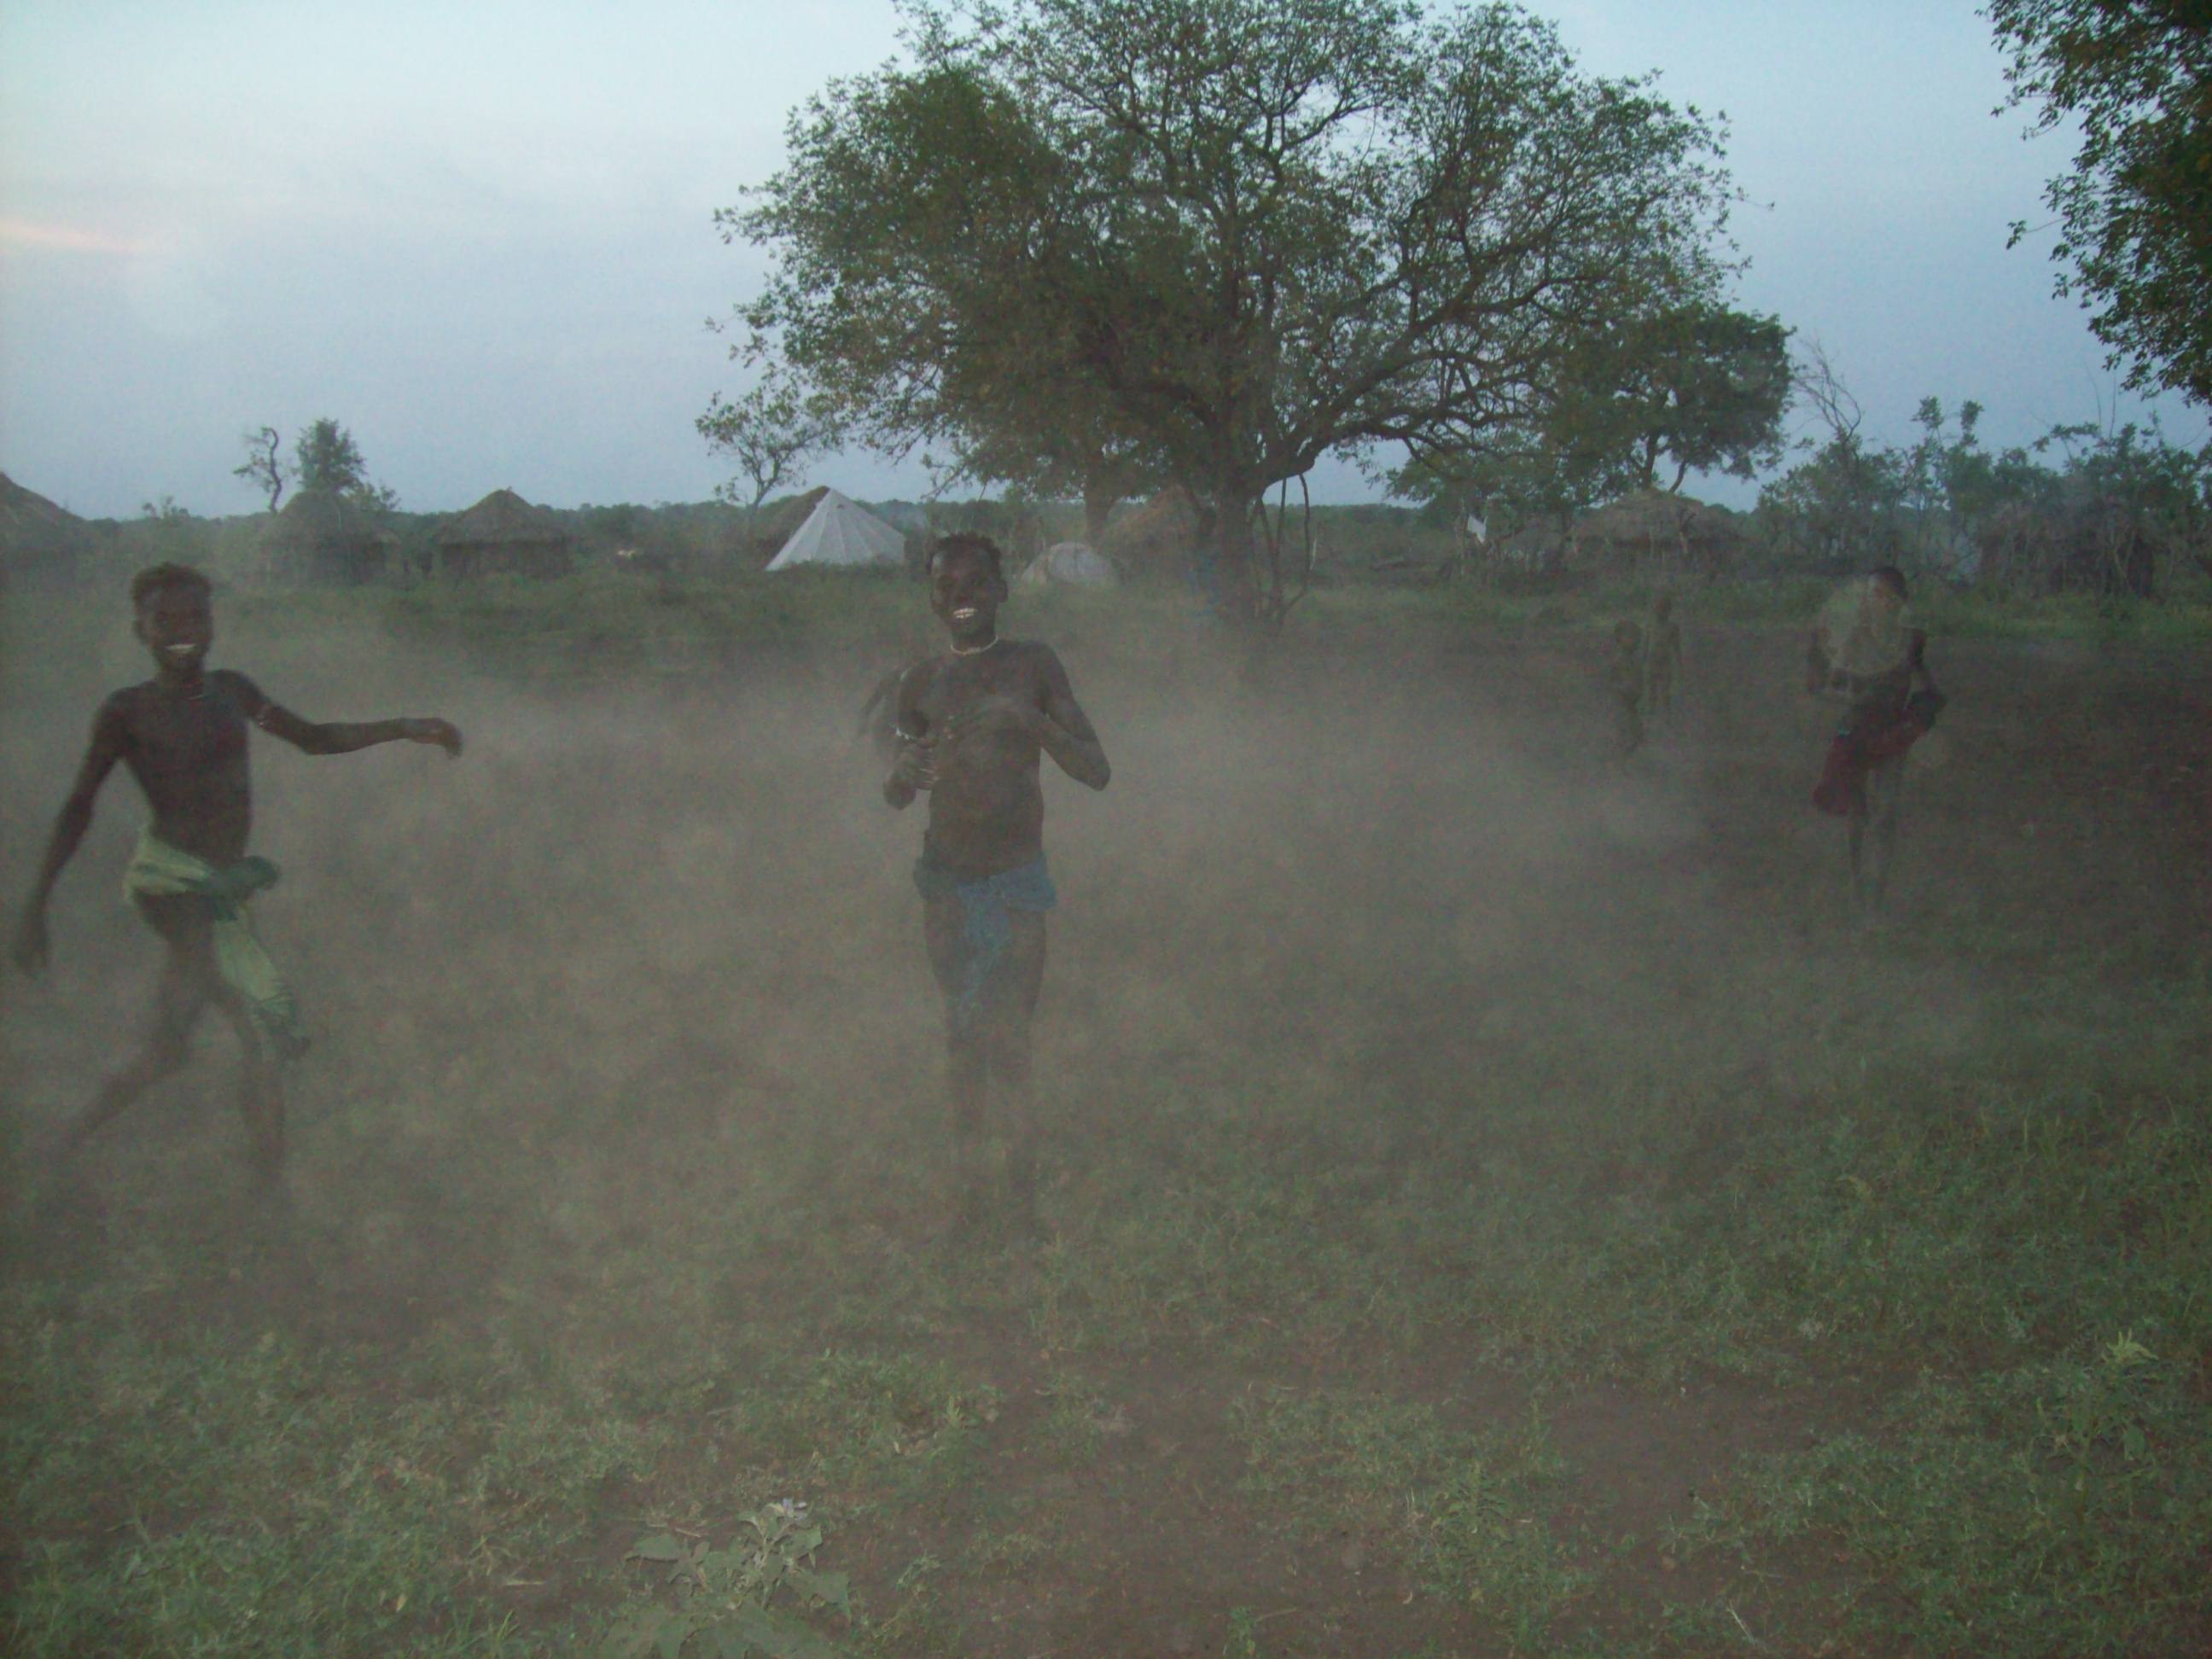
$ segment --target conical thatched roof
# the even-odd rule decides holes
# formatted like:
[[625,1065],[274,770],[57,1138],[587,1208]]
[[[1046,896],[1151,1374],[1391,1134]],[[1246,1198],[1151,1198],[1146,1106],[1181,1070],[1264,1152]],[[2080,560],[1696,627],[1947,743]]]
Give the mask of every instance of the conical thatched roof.
[[1127,570],[1176,568],[1195,548],[1200,519],[1195,501],[1181,486],[1170,486],[1137,510],[1112,521],[1103,537],[1097,550]]
[[260,537],[264,549],[284,550],[379,545],[386,536],[368,511],[332,490],[317,489],[300,491],[272,520]]
[[292,580],[357,583],[381,577],[396,540],[367,509],[332,490],[317,489],[300,492],[273,517],[260,536],[260,549],[271,575]]
[[1731,545],[1744,540],[1744,533],[1727,511],[1689,497],[1654,490],[1640,490],[1583,515],[1576,524],[1576,539],[1591,547],[1684,549],[1694,550],[1716,544]]
[[448,575],[462,578],[504,574],[544,579],[566,574],[573,566],[575,539],[567,525],[552,512],[528,502],[509,489],[501,488],[440,526],[434,537],[438,568]]
[[508,488],[494,490],[467,510],[446,521],[436,531],[434,539],[441,547],[466,545],[483,548],[567,543],[573,538],[562,520],[548,510],[529,502]]
[[0,580],[22,576],[71,576],[91,550],[94,540],[88,525],[55,503],[0,473]]

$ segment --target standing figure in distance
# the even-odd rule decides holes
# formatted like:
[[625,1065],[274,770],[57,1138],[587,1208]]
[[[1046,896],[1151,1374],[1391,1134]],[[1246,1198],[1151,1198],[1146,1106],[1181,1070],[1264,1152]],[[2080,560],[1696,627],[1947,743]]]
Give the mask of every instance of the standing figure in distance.
[[1613,637],[1613,649],[1605,667],[1605,686],[1612,708],[1614,738],[1622,758],[1629,757],[1641,745],[1644,734],[1641,709],[1644,689],[1644,668],[1642,631],[1637,622],[1625,618],[1616,624]]
[[1045,644],[1001,638],[996,619],[1008,592],[999,549],[987,537],[957,533],[933,544],[927,565],[931,608],[948,634],[948,652],[908,670],[894,692],[896,758],[883,790],[887,804],[901,810],[927,792],[930,814],[914,878],[924,902],[924,943],[946,1007],[957,1227],[973,1227],[984,1213],[983,1140],[988,1096],[995,1085],[1009,1142],[1006,1176],[1015,1227],[1035,1230],[1037,1133],[1030,1080],[1031,1027],[1046,962],[1045,915],[1057,902],[1044,859],[1040,756],[1049,755],[1065,774],[1094,790],[1105,788],[1111,775],[1107,757],[1056,654]]
[[118,761],[134,775],[152,811],[124,881],[130,902],[166,947],[150,1031],[135,1057],[105,1081],[65,1131],[60,1151],[64,1162],[151,1085],[184,1065],[190,1031],[210,1005],[222,1011],[245,1053],[239,1099],[256,1188],[275,1185],[283,1158],[283,1097],[277,1061],[303,1049],[292,998],[254,934],[245,908],[252,894],[276,882],[275,865],[246,854],[252,817],[246,726],[251,724],[311,755],[340,754],[402,738],[460,752],[460,733],[442,719],[402,719],[362,724],[313,724],[270,700],[241,672],[205,667],[214,634],[210,584],[191,567],[163,563],[138,572],[131,585],[135,635],[152,653],[155,678],[112,693],[97,710],[88,749],[58,819],[13,945],[14,960],[30,975],[42,970],[50,950],[46,910],[52,888],[89,827],[99,788]]
[[1908,621],[1906,579],[1895,566],[1882,566],[1839,595],[1817,622],[1808,646],[1807,690],[1840,697],[1848,707],[1844,720],[1830,744],[1823,774],[1811,797],[1819,809],[1846,817],[1853,905],[1863,921],[1872,921],[1885,902],[1899,829],[1905,763],[1910,748],[1932,725],[1946,702],[1925,662],[1927,635]]
[[1673,614],[1674,600],[1671,592],[1662,590],[1656,595],[1645,656],[1645,708],[1655,716],[1665,716],[1670,712],[1672,691],[1680,672],[1681,648],[1681,629]]

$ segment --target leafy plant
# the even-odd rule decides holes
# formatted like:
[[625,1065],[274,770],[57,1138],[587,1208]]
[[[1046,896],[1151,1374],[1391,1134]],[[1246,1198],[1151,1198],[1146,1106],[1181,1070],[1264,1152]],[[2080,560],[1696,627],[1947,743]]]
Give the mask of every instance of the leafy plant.
[[602,1650],[605,1659],[838,1659],[842,1650],[775,1601],[779,1595],[811,1608],[830,1607],[849,1619],[851,1609],[847,1574],[817,1571],[813,1564],[825,1536],[821,1525],[808,1519],[804,1504],[781,1499],[746,1516],[744,1530],[723,1549],[667,1531],[649,1534],[635,1544],[625,1559],[665,1565],[678,1602],[630,1609],[622,1616]]

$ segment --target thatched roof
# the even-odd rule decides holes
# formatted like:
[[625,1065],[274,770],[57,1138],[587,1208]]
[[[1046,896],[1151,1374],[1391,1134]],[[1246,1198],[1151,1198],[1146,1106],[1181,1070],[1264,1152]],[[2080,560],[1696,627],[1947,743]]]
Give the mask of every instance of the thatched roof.
[[27,569],[40,567],[68,568],[90,552],[94,542],[88,525],[58,505],[0,473],[0,556],[7,568]]
[[1197,506],[1187,490],[1172,485],[1138,509],[1113,520],[1101,538],[1097,551],[1126,568],[1135,570],[1157,568],[1186,558],[1195,548],[1200,520]]
[[276,550],[369,549],[391,539],[368,511],[332,490],[317,489],[300,491],[271,520],[260,537],[264,548]]
[[1682,550],[1732,546],[1746,539],[1744,532],[1728,511],[1682,495],[1643,489],[1583,515],[1576,524],[1575,539],[1591,548]]
[[368,509],[333,491],[319,489],[301,492],[272,518],[260,537],[261,555],[270,574],[292,580],[359,582],[375,579],[382,573],[398,541]]
[[440,547],[459,546],[501,547],[568,543],[574,538],[566,524],[549,510],[528,502],[509,489],[502,488],[489,494],[471,507],[440,525],[434,538]]

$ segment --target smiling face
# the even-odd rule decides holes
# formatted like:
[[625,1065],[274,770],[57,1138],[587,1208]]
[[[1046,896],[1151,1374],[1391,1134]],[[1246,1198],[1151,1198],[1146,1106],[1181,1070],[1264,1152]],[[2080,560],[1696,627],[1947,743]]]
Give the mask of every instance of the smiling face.
[[152,588],[137,602],[133,632],[154,657],[158,677],[173,686],[189,687],[198,684],[214,635],[211,602],[206,591],[179,582]]
[[975,649],[989,645],[996,637],[996,617],[1007,595],[1007,587],[989,555],[975,548],[954,544],[940,551],[931,565],[931,606],[957,647]]

